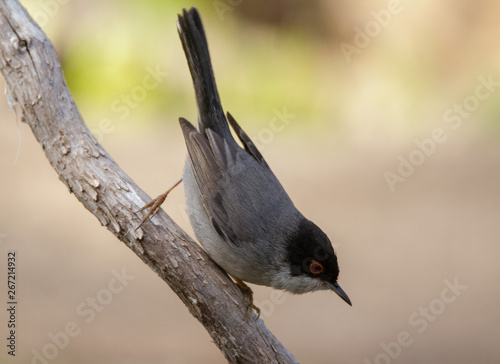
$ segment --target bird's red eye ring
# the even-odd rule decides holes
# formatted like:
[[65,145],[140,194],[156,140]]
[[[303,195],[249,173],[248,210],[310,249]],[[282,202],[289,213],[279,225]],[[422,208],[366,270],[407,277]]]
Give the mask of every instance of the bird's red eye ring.
[[311,273],[316,275],[321,273],[325,270],[324,269],[323,265],[318,262],[314,260],[310,262],[309,269]]

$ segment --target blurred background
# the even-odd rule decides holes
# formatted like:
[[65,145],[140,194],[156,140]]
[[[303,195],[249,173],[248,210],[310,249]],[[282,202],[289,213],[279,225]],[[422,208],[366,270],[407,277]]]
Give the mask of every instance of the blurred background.
[[[500,3],[492,1],[292,1],[170,1],[24,0],[23,4],[45,31],[58,51],[69,87],[88,126],[124,170],[152,197],[162,193],[181,176],[186,151],[177,120],[181,116],[195,122],[196,110],[190,76],[176,30],[176,17],[183,7],[197,5],[203,17],[222,102],[254,140],[300,210],[324,229],[333,241],[341,267],[339,282],[354,303],[351,308],[330,291],[296,296],[253,285],[264,322],[301,363],[497,363],[500,359],[500,292],[497,287],[500,281],[500,47],[498,43]],[[9,107],[5,96],[0,99],[0,261],[0,281],[6,282],[7,251],[17,251],[19,309],[17,355],[13,361],[2,343],[1,362],[38,363],[224,363],[224,358],[205,331],[162,280],[99,223],[63,186],[28,128]],[[188,232],[182,186],[170,195],[163,208]],[[120,271],[130,278],[112,295],[109,286]],[[0,310],[0,337],[7,338],[7,311]],[[77,333],[72,338],[64,334],[69,322]],[[5,284],[0,295],[7,302]]]

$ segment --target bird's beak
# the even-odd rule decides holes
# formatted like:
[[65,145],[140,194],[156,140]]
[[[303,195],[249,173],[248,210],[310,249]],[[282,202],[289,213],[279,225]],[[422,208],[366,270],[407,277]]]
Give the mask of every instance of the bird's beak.
[[330,287],[334,292],[348,304],[351,306],[352,306],[352,304],[348,296],[338,284],[339,283],[332,283]]

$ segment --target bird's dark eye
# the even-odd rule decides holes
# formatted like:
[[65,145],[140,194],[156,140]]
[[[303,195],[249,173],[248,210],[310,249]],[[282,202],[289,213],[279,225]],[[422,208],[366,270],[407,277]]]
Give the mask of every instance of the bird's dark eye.
[[321,273],[325,270],[324,269],[323,265],[318,262],[314,260],[309,264],[309,269],[311,273],[316,275]]

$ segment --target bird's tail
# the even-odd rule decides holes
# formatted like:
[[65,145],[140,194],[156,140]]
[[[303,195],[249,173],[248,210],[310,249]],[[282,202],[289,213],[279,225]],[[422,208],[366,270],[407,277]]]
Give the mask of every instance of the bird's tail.
[[196,8],[192,7],[189,11],[183,10],[183,14],[178,16],[177,27],[193,81],[198,111],[198,130],[205,136],[205,129],[210,129],[222,136],[232,138],[222,107],[216,85],[212,68],[208,46],[202,22],[199,14]]

